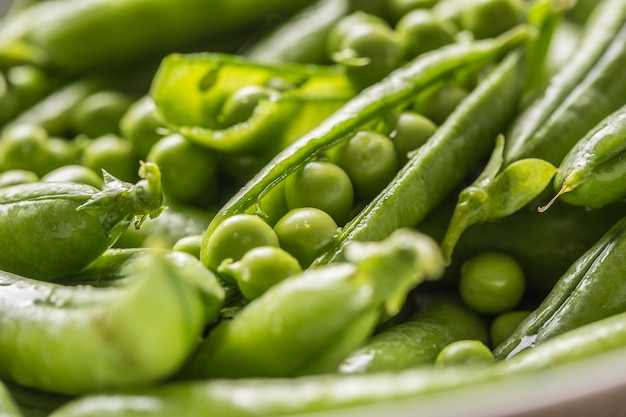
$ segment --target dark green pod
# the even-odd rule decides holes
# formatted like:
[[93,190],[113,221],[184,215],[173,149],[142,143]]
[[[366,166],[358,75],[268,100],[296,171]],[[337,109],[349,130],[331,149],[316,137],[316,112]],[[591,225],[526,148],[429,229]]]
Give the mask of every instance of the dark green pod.
[[[198,416],[203,415],[237,417],[328,415],[320,412],[329,411],[333,414],[378,415],[396,405],[404,405],[397,409],[410,410],[410,415],[433,415],[433,404],[440,404],[444,401],[458,401],[466,410],[468,398],[475,400],[477,393],[493,396],[493,392],[519,394],[520,386],[532,393],[564,375],[574,375],[569,371],[593,370],[591,362],[580,368],[584,359],[590,359],[602,353],[607,355],[600,362],[608,368],[609,360],[622,357],[626,331],[626,313],[614,316],[562,335],[509,360],[490,365],[453,367],[446,369],[434,367],[413,369],[394,373],[376,373],[361,375],[320,375],[297,378],[267,378],[263,379],[194,381],[120,392],[95,393],[72,401],[52,413],[50,417],[114,417],[125,416],[164,417],[184,415]],[[493,412],[493,403],[489,402],[484,406],[470,408],[488,414]],[[496,402],[508,405],[505,397]]]
[[626,219],[622,219],[615,225],[592,247],[575,262],[570,267],[540,304],[518,327],[513,334],[500,344],[493,352],[497,359],[509,358],[528,348],[533,347],[566,332],[592,322],[626,311],[626,289],[619,280],[626,274],[626,265],[623,260],[626,249]]
[[571,149],[562,162],[555,176],[554,185],[558,193],[556,197],[570,204],[598,208],[622,199],[626,196],[626,141],[626,107],[622,107],[607,117],[589,132]]
[[619,0],[606,0],[598,3],[593,15],[586,24],[578,47],[569,64],[564,66],[552,77],[548,88],[519,114],[506,135],[506,144],[504,154],[505,165],[524,158],[541,158],[557,166],[580,137],[605,117],[623,105],[623,98],[626,93],[626,83],[621,75],[626,61],[626,4]]
[[458,299],[451,297],[446,297],[432,301],[408,320],[388,328],[375,335],[361,347],[349,355],[339,366],[339,371],[345,374],[388,371],[398,371],[422,365],[434,364],[438,354],[446,345],[459,340],[478,340],[486,344],[488,343],[488,334],[486,322],[476,314],[462,304]]
[[105,189],[101,191],[91,186],[74,183],[56,183],[42,182],[23,184],[2,188],[0,194],[0,269],[32,278],[52,280],[81,270],[112,246],[133,220],[138,228],[146,217],[157,217],[163,209],[159,168],[153,164],[143,164],[140,170],[141,180],[135,185],[123,182],[105,173]]

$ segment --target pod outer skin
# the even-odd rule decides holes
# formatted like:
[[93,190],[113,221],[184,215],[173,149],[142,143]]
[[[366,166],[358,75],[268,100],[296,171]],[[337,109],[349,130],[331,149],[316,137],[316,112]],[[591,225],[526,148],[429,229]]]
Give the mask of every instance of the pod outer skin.
[[[0,269],[33,278],[51,280],[83,269],[113,244],[130,223],[132,215],[117,213],[97,216],[75,209],[99,191],[93,187],[76,184],[50,184],[26,184],[9,187],[0,191],[0,235]],[[115,217],[115,226],[107,231],[103,224],[110,217]]]
[[[214,277],[194,256],[182,252],[164,251],[137,252],[136,256],[119,256],[96,262],[93,270],[94,280],[99,279],[97,285],[64,285],[34,280],[8,273],[0,273],[0,358],[0,378],[9,382],[51,393],[75,395],[106,388],[112,389],[151,384],[172,374],[179,368],[195,346],[206,324],[217,315],[223,299],[223,290]],[[111,272],[113,281],[106,281],[107,270]],[[90,273],[86,272],[84,278],[88,279]]]

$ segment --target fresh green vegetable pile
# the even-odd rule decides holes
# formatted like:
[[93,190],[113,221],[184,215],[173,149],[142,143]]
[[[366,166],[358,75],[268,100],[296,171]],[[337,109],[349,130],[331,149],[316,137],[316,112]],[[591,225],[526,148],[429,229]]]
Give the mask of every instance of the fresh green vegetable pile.
[[0,417],[251,416],[299,415],[422,396],[524,374],[626,346],[626,268],[625,167],[626,127],[626,3],[622,0],[583,1],[549,0],[268,0],[16,0],[0,26]]

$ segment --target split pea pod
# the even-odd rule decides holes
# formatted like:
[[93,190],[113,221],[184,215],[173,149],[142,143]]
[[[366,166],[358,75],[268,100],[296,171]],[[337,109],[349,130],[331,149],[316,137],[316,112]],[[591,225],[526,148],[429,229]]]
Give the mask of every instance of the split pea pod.
[[409,291],[425,280],[437,279],[443,271],[439,249],[433,240],[413,230],[406,229],[397,231],[385,240],[378,242],[354,242],[347,250],[346,262],[308,270],[291,276],[276,284],[248,304],[231,320],[222,322],[208,334],[181,373],[181,378],[256,377],[291,377],[335,371],[341,360],[360,345],[374,330],[382,311],[393,317],[399,310]]
[[80,275],[73,277],[74,285],[43,282],[4,272],[0,274],[0,378],[9,382],[47,392],[74,395],[105,388],[110,389],[151,384],[175,373],[193,349],[206,324],[217,317],[223,298],[223,290],[214,276],[194,257],[183,252],[155,251],[113,252],[110,256],[104,255]]
[[397,228],[414,226],[426,217],[476,166],[488,153],[496,137],[512,118],[521,96],[523,80],[523,58],[520,53],[514,52],[507,57],[456,109],[424,145],[420,147],[383,191],[377,196],[343,228],[325,252],[314,261],[314,265],[320,265],[340,259],[344,244],[353,240],[377,240],[387,235]]
[[565,332],[603,318],[626,311],[626,291],[620,280],[626,273],[623,257],[626,252],[626,219],[622,219],[608,231],[566,271],[542,302],[517,328],[512,334],[495,349],[495,357],[501,359],[509,358],[530,347],[538,345]]
[[454,297],[437,297],[425,305],[409,319],[386,329],[374,335],[363,345],[346,357],[339,366],[339,372],[345,374],[396,371],[400,371],[423,365],[434,364],[438,354],[447,345],[458,340],[478,340],[485,344],[489,343],[486,322]]
[[273,153],[312,128],[354,96],[354,90],[345,74],[336,67],[307,64],[287,63],[265,63],[252,60],[242,56],[214,53],[196,53],[192,54],[172,54],[164,58],[154,78],[150,91],[160,117],[169,131],[178,133],[202,146],[229,154],[242,154],[253,153],[264,156]]
[[[307,162],[312,160],[359,128],[374,120],[386,111],[391,111],[409,103],[417,93],[465,66],[485,64],[520,46],[528,39],[529,31],[527,27],[517,27],[497,38],[465,44],[452,44],[430,53],[423,54],[405,66],[395,71],[380,82],[366,89],[326,119],[316,128],[300,137],[275,156],[239,191],[221,208],[205,233],[206,239],[218,225],[227,218],[238,213],[244,213],[257,205],[260,199],[281,181],[300,168]],[[201,255],[206,263],[205,255]]]
[[517,378],[528,377],[529,381],[545,382],[547,377],[553,377],[556,370],[578,370],[582,360],[606,353],[622,354],[626,335],[626,312],[569,332],[526,351],[511,359],[480,367],[421,368],[392,373],[377,373],[361,375],[323,375],[291,378],[197,381],[165,384],[159,387],[120,392],[95,393],[75,400],[53,412],[50,417],[116,417],[120,416],[165,417],[176,415],[200,416],[205,415],[231,417],[294,416],[329,410],[362,411],[367,409],[358,407],[379,405],[379,413],[386,405],[405,400],[410,401],[412,413],[427,415],[432,409],[432,400],[441,401],[443,394],[447,401],[453,401],[460,388],[469,387],[491,393],[499,386],[513,384],[510,388],[519,387]]
[[0,227],[3,232],[0,236],[0,269],[33,278],[51,280],[76,272],[82,269],[111,247],[133,221],[138,228],[147,217],[156,218],[163,209],[159,167],[150,163],[143,163],[139,172],[142,179],[135,184],[123,182],[105,172],[105,190],[100,190],[88,185],[73,183],[36,182],[5,187],[0,190]]
[[[554,184],[557,194],[552,201],[558,198],[570,204],[598,208],[622,199],[626,196],[626,167],[624,157],[626,150],[626,107],[622,107],[608,116],[586,134],[583,138],[579,140],[562,161],[554,179]],[[540,208],[543,212],[549,205]]]

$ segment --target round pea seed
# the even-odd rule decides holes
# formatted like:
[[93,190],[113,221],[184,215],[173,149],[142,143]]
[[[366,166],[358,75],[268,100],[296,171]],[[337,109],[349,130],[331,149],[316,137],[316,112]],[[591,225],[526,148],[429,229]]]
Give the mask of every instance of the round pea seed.
[[81,154],[80,163],[99,173],[103,169],[112,175],[124,181],[133,182],[137,181],[138,159],[131,142],[126,139],[114,134],[109,134],[93,139],[88,139]]
[[260,246],[279,246],[279,241],[276,232],[264,221],[260,217],[250,214],[239,214],[230,217],[221,222],[210,235],[204,237],[201,252],[201,258],[206,265],[215,271],[223,260],[230,259],[237,261],[250,249]]
[[131,105],[134,100],[126,94],[116,91],[100,91],[89,96],[75,107],[70,116],[70,124],[77,134],[82,134],[94,138],[109,134],[120,134],[119,127],[120,121]]
[[244,297],[249,300],[252,300],[259,297],[274,285],[290,276],[303,271],[297,259],[282,248],[270,246],[261,246],[252,249],[245,253],[240,261],[231,263],[223,262],[217,270],[222,274],[227,274],[232,276],[236,282],[239,289]]
[[202,244],[203,235],[190,235],[181,238],[173,244],[172,250],[176,251],[185,252],[190,254],[199,260]]
[[492,352],[483,342],[476,340],[458,340],[447,345],[440,351],[435,360],[435,366],[439,367],[443,367],[477,365],[486,365],[494,362],[494,358]]
[[525,21],[525,10],[526,6],[523,0],[478,0],[470,7],[463,8],[460,18],[460,24],[463,29],[467,30],[473,34],[475,38],[480,39],[494,37]]
[[485,314],[499,314],[512,309],[518,304],[524,294],[525,286],[525,279],[523,271],[518,262],[510,256],[502,253],[492,252],[485,252],[474,256],[462,263],[459,288],[461,297],[466,304],[475,311]]
[[322,161],[314,161],[306,164],[299,170],[288,177],[285,182],[285,195],[288,209],[304,207],[314,207],[322,210],[331,215],[337,224],[344,224],[353,207],[354,191],[350,178],[342,168],[330,162]]
[[152,147],[146,158],[148,162],[153,162],[158,165],[161,171],[161,181],[164,195],[168,198],[185,203],[207,202],[213,198],[217,185],[216,177],[217,167],[217,154],[211,150],[195,143],[178,134],[172,134],[159,139]]
[[379,193],[397,173],[399,163],[394,144],[390,138],[374,131],[362,130],[353,135],[342,149],[338,164],[342,167],[351,179],[357,199],[370,199]]
[[405,59],[412,59],[419,55],[424,53],[454,42],[457,28],[449,21],[437,18],[434,14],[426,10],[418,9],[410,12],[403,16],[398,22],[396,26],[396,31],[398,32],[403,49]]
[[509,336],[510,336],[518,326],[531,312],[521,310],[519,311],[511,311],[503,313],[495,317],[490,326],[490,333],[493,346],[497,346]]
[[274,227],[275,232],[278,237],[280,243],[280,247],[284,249],[296,258],[300,263],[302,267],[307,267],[331,240],[338,230],[338,226],[331,216],[322,210],[310,207],[292,209],[288,212],[278,221]]
[[413,111],[405,111],[400,114],[392,132],[388,135],[395,145],[400,164],[403,165],[407,162],[409,153],[420,147],[433,135],[437,128],[436,124],[426,117]]
[[31,183],[39,181],[39,177],[34,172],[27,170],[17,169],[13,169],[0,173],[0,188],[6,187],[8,186],[26,183]]

